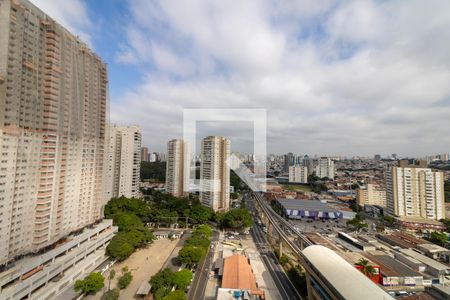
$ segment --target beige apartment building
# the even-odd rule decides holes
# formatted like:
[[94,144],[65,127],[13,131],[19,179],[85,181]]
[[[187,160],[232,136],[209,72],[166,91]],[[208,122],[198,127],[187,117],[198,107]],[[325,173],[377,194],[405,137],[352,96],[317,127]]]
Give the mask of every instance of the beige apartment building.
[[387,172],[386,178],[387,188],[387,212],[392,215],[409,219],[438,220],[445,218],[444,179],[444,173],[434,171],[426,167],[426,162],[420,162],[412,165],[405,161],[401,161],[399,167],[391,167]]
[[289,166],[289,182],[296,183],[308,183],[308,168],[305,166],[299,165]]
[[202,140],[201,149],[200,189],[200,202],[204,205],[210,207],[215,211],[228,211],[230,204],[230,140],[219,136],[209,136]]
[[108,125],[109,137],[106,169],[107,177],[106,197],[107,201],[112,198],[123,196],[130,198],[140,196],[140,192],[139,188],[140,178],[141,148],[141,138],[140,127],[136,125],[124,126],[113,124]]
[[166,182],[165,187],[167,192],[176,197],[181,197],[186,196],[189,190],[190,166],[190,156],[189,152],[188,143],[183,140],[179,139],[173,139],[168,142],[167,147],[166,177]]
[[106,64],[80,40],[26,0],[0,0],[0,265],[19,255],[36,251],[53,243],[68,234],[100,219],[104,203],[103,176],[103,166],[105,146],[105,130],[108,84]]
[[364,205],[375,205],[383,207],[386,207],[386,190],[378,186],[376,186],[372,184],[367,184],[366,186],[358,189],[356,195],[357,203],[360,207],[364,207]]

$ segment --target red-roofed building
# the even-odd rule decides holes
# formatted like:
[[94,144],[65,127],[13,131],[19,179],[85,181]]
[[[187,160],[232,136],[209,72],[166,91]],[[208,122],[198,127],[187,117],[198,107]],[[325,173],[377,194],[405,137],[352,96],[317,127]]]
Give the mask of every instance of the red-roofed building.
[[254,273],[247,257],[239,254],[236,254],[224,259],[223,272],[221,288],[219,288],[217,299],[236,299],[238,293],[245,294],[246,299],[253,299],[257,300],[265,298],[264,292],[259,289],[257,285]]

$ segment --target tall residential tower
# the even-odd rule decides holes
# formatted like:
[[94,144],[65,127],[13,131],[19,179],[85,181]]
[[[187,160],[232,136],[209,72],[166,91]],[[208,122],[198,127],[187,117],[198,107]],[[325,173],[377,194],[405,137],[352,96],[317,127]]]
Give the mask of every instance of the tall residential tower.
[[124,196],[127,197],[137,197],[141,194],[139,190],[140,176],[141,150],[141,138],[140,127],[136,125],[126,126],[111,124],[109,127],[109,135],[107,173],[107,200],[116,197]]
[[100,219],[104,203],[103,168],[105,145],[105,124],[107,117],[107,104],[108,82],[106,65],[88,46],[29,2],[24,0],[0,0],[0,216],[0,264],[22,254],[36,251],[52,244],[68,234]]
[[179,197],[186,196],[189,189],[190,161],[190,156],[188,147],[188,143],[182,140],[178,139],[173,139],[168,142],[167,147],[166,177],[166,191],[174,196]]
[[334,179],[335,173],[335,166],[334,162],[331,158],[327,157],[321,157],[318,161],[318,163],[316,167],[316,176],[322,178],[326,177],[330,179]]
[[201,166],[200,175],[201,183],[200,200],[202,204],[212,208],[215,211],[226,211],[229,209],[230,201],[230,140],[223,137],[215,136],[210,136],[203,139],[201,146]]
[[438,220],[445,218],[444,179],[444,174],[441,172],[436,172],[426,167],[426,162],[421,162],[418,164],[410,164],[406,161],[400,161],[400,167],[392,167],[388,170],[386,175],[387,191],[387,212],[392,215],[409,219]]

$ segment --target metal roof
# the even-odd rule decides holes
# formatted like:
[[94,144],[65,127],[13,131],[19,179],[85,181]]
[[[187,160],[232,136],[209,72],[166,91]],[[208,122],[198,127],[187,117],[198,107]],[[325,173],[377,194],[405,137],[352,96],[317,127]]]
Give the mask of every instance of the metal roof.
[[330,207],[325,203],[318,200],[314,200],[292,199],[283,199],[277,198],[277,200],[285,209],[296,210],[320,211],[327,212],[337,212],[339,211]]
[[450,268],[447,266],[433,259],[419,253],[411,249],[400,249],[400,252],[409,256],[436,270],[441,271],[446,273]]
[[323,246],[317,245],[313,245],[304,249],[303,252],[307,259],[322,277],[326,279],[330,285],[334,287],[337,291],[344,299],[353,300],[358,300],[363,299],[367,300],[374,299],[381,300],[393,298],[354,267],[333,251]]

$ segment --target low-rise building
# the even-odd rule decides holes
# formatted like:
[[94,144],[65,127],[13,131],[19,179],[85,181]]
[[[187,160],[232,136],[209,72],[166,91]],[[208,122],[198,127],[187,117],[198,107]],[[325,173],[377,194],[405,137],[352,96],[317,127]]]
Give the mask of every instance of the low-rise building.
[[448,266],[441,263],[431,258],[421,254],[411,249],[400,249],[399,252],[403,254],[413,258],[419,261],[424,264],[426,268],[425,272],[435,278],[435,281],[432,283],[440,283],[442,284],[447,282],[446,275],[450,275],[450,269]]
[[259,300],[265,299],[265,293],[258,288],[256,281],[255,274],[254,274],[249,261],[247,257],[239,254],[234,254],[234,255],[224,258],[223,267],[223,272],[221,286],[218,290],[216,300],[250,299]]
[[423,275],[417,271],[413,270],[408,266],[402,263],[388,255],[384,254],[376,255],[368,254],[364,254],[368,259],[380,267],[379,269],[381,273],[380,283],[384,286],[406,286],[404,287],[410,286],[419,287],[423,288]]
[[340,219],[343,217],[343,213],[335,209],[330,207],[325,203],[321,201],[317,200],[311,200],[289,199],[276,199],[277,203],[282,210],[284,215],[292,219],[300,219],[304,218],[319,219]]

